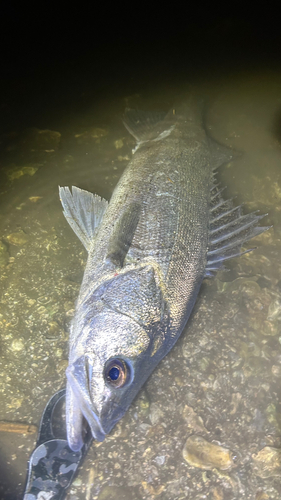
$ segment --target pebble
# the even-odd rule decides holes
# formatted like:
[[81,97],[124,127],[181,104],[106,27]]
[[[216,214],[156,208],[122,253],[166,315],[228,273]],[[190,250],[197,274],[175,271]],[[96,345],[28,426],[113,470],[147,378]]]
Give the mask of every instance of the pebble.
[[280,478],[281,472],[281,449],[276,448],[268,446],[266,446],[256,454],[252,456],[253,460],[254,460],[253,471],[256,475],[262,478],[266,478],[275,476]]
[[206,441],[203,437],[195,435],[191,435],[187,440],[184,447],[183,452],[183,456],[186,461],[191,465],[203,469],[210,470],[214,468],[217,468],[221,470],[228,470],[232,468],[233,464],[233,460],[231,452],[227,449],[221,446]]
[[29,239],[27,235],[22,231],[18,232],[12,233],[6,237],[6,241],[7,239],[9,243],[16,246],[21,246],[25,245],[28,241]]

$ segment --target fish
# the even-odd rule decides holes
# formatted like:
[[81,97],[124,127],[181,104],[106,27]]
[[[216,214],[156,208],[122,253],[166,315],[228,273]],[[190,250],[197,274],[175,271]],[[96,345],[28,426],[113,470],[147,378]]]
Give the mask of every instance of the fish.
[[70,331],[66,394],[66,423],[68,444],[73,451],[81,450],[87,422],[94,439],[102,441],[124,414],[153,370],[174,345],[186,325],[204,279],[215,275],[224,265],[224,261],[252,250],[243,250],[241,245],[269,228],[258,224],[263,215],[254,212],[243,215],[241,206],[234,206],[232,199],[225,200],[222,195],[223,190],[216,181],[217,168],[233,159],[236,153],[215,141],[207,133],[203,123],[201,105],[192,99],[165,113],[126,109],[124,125],[137,142],[132,157],[113,192],[109,203],[97,195],[76,187],[59,187],[59,193],[65,218],[88,252],[88,257]]

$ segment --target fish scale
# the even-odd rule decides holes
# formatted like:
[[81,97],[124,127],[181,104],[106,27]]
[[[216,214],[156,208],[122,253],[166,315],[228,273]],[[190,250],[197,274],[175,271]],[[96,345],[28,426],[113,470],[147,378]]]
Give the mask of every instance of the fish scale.
[[137,141],[133,156],[115,189],[109,203],[97,196],[77,188],[59,188],[65,217],[88,251],[88,257],[71,327],[69,345],[69,364],[67,370],[66,412],[68,445],[75,451],[82,448],[85,423],[89,424],[93,437],[101,441],[123,415],[154,368],[173,346],[188,320],[204,278],[213,276],[217,270],[222,268],[225,260],[242,254],[241,246],[249,239],[268,229],[258,225],[261,216],[254,213],[243,215],[240,207],[234,207],[232,200],[223,200],[222,190],[216,183],[215,171],[218,166],[231,160],[233,152],[215,142],[207,135],[202,123],[200,108],[193,100],[166,114],[126,110],[124,124]]

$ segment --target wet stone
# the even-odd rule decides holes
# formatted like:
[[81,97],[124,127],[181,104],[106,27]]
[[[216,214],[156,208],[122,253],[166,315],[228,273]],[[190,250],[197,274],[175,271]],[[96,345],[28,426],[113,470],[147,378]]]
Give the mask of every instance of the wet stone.
[[11,350],[17,352],[22,351],[25,347],[24,341],[20,339],[14,339],[11,345]]
[[204,432],[208,433],[208,432],[204,425],[202,418],[196,414],[192,407],[185,405],[184,409],[183,410],[183,417],[191,429],[196,432]]
[[185,444],[183,451],[183,458],[187,461],[189,465],[203,469],[210,470],[214,468],[217,468],[221,470],[229,470],[234,466],[233,459],[231,452],[227,449],[221,446],[211,443],[210,443],[200,436],[193,435],[188,438]]
[[265,336],[275,336],[279,334],[280,330],[279,326],[277,322],[265,321],[262,326],[262,328],[261,333]]
[[124,146],[124,142],[123,139],[119,139],[119,140],[114,141],[114,145],[116,149],[120,149]]
[[42,200],[42,196],[32,196],[28,198],[30,202],[31,201],[33,203],[37,203],[41,198]]
[[83,132],[75,134],[75,137],[79,145],[85,145],[93,141],[100,144],[100,140],[108,135],[108,130],[106,129],[101,128],[97,127],[93,127]]
[[10,244],[21,247],[22,246],[26,244],[29,240],[29,238],[27,234],[22,231],[18,231],[20,232],[11,233],[10,235],[6,236],[6,239]]
[[223,500],[224,498],[223,492],[221,488],[217,487],[215,487],[212,491],[212,500]]
[[137,404],[138,408],[138,413],[139,419],[143,419],[149,413],[150,403],[147,395],[145,391],[144,390],[140,393]]
[[280,430],[281,426],[281,413],[278,412],[276,406],[273,404],[269,404],[266,409],[266,411],[265,411],[268,422],[275,427],[277,433]]
[[9,168],[6,173],[7,176],[10,181],[15,181],[13,180],[18,179],[23,176],[26,175],[32,176],[37,172],[38,168],[42,166],[42,164],[34,164],[30,163],[32,164],[27,164],[20,166],[22,167],[14,166]]
[[268,320],[270,321],[277,320],[281,320],[281,301],[279,298],[274,300],[270,303],[268,310]]
[[46,335],[46,338],[50,339],[54,339],[58,337],[59,337],[61,329],[60,328],[60,327],[56,321],[53,321],[49,322]]
[[262,491],[258,491],[260,492],[257,492],[255,500],[269,500],[270,497],[264,492]]
[[275,476],[280,477],[281,473],[281,449],[267,446],[260,450],[257,454],[253,455],[253,472],[258,476],[262,478],[266,478]]
[[150,410],[149,417],[152,424],[153,425],[155,425],[159,423],[163,416],[163,413],[161,409],[157,404],[153,403],[150,406]]

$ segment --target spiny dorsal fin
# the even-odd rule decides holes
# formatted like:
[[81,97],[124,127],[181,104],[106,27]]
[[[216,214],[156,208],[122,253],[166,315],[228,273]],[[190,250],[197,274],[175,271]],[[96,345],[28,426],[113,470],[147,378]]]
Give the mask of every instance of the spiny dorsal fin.
[[111,261],[114,265],[118,267],[122,267],[126,256],[130,247],[136,230],[140,215],[141,209],[141,205],[138,203],[132,203],[124,210],[120,217],[115,224],[109,241],[107,254],[106,259]]
[[104,214],[108,205],[108,202],[100,197],[89,192],[73,186],[72,189],[72,194],[68,187],[59,187],[59,192],[60,198],[63,208],[63,213],[70,226],[83,244],[87,251],[89,251],[91,243],[95,235],[96,230],[100,224]]
[[270,226],[260,227],[258,225],[259,221],[266,215],[258,215],[254,212],[244,215],[243,216],[241,206],[234,207],[232,200],[224,200],[221,195],[222,191],[216,184],[211,190],[210,220],[209,235],[209,247],[207,255],[207,263],[205,272],[205,276],[213,276],[216,271],[223,268],[223,263],[228,259],[242,255],[254,249],[249,249],[245,251],[241,251],[241,247],[245,242],[267,230]]

